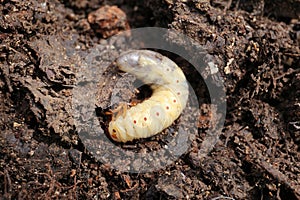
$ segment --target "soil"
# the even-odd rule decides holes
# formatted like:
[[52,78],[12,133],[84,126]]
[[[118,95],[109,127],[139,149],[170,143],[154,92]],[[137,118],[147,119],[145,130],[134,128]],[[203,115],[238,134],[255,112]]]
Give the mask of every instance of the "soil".
[[[248,1],[236,0],[144,0],[115,0],[111,1],[91,0],[42,0],[13,1],[1,0],[0,33],[0,151],[0,199],[300,199],[300,20],[300,0],[252,0]],[[207,95],[207,90],[201,76],[196,76],[191,65],[180,57],[166,52],[162,52],[180,65],[199,99],[200,116],[197,120],[197,136],[191,139],[191,147],[174,162],[166,167],[153,172],[135,173],[123,172],[113,169],[106,163],[100,162],[97,156],[91,152],[89,147],[104,146],[108,144],[90,139],[88,143],[78,133],[79,129],[74,122],[72,101],[77,78],[88,80],[93,74],[88,74],[84,77],[79,77],[78,71],[87,68],[86,62],[93,63],[92,69],[104,72],[97,82],[98,86],[93,85],[88,89],[98,94],[95,108],[99,114],[97,120],[102,126],[100,134],[105,134],[108,120],[104,111],[108,111],[110,107],[108,100],[117,80],[121,80],[118,91],[121,99],[136,99],[137,103],[149,95],[149,88],[141,88],[138,93],[131,83],[112,67],[105,71],[102,66],[111,64],[111,57],[122,53],[115,50],[108,50],[109,45],[105,39],[120,32],[140,27],[153,27],[153,26],[166,28],[185,34],[204,46],[211,56],[225,82],[227,109],[225,123],[217,140],[206,156],[199,156],[206,133],[214,120],[218,120],[218,109],[211,105]],[[193,112],[186,110],[183,118],[178,120],[161,134],[148,139],[137,140],[127,144],[114,144],[118,147],[134,152],[149,152],[164,148],[168,139],[182,135],[176,131],[176,125],[195,117]],[[187,44],[182,43],[169,36],[169,40],[187,48]],[[84,95],[80,101],[94,103]],[[90,50],[96,46],[98,51],[91,55]],[[144,165],[141,161],[133,164],[138,167]],[[103,55],[99,61],[97,54]],[[207,77],[214,76],[208,72]]]

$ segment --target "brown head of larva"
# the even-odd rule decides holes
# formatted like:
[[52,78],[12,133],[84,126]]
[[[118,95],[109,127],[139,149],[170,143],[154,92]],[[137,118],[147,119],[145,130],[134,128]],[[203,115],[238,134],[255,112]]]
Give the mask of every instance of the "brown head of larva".
[[121,142],[120,137],[120,131],[117,126],[116,126],[114,122],[110,122],[109,124],[109,128],[108,129],[109,135],[111,139],[117,142]]

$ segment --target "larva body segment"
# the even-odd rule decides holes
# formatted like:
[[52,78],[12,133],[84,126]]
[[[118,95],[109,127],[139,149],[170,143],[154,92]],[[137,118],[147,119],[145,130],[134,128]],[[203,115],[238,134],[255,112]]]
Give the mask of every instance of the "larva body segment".
[[155,52],[147,50],[135,50],[126,52],[119,57],[116,61],[118,67],[121,70],[132,74],[145,83],[150,85],[153,92],[152,96],[148,99],[139,104],[128,109],[125,114],[119,116],[111,121],[108,128],[109,133],[112,139],[118,142],[124,142],[131,141],[135,139],[151,137],[171,125],[179,116],[187,104],[188,94],[188,85],[185,76],[179,67],[170,59]]

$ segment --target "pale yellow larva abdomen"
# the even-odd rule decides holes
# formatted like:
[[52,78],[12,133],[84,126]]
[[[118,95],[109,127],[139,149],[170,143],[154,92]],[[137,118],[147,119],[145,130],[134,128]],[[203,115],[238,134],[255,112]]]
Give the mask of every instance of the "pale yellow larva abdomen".
[[151,85],[153,92],[152,96],[148,99],[139,104],[129,109],[124,113],[118,116],[109,123],[108,131],[112,139],[118,142],[124,142],[131,141],[135,139],[150,137],[160,132],[172,124],[179,116],[187,104],[188,94],[188,85],[185,77],[181,69],[170,59],[156,52],[145,50],[135,50],[126,52],[119,57],[116,61],[118,67],[121,70],[132,74],[145,83]]

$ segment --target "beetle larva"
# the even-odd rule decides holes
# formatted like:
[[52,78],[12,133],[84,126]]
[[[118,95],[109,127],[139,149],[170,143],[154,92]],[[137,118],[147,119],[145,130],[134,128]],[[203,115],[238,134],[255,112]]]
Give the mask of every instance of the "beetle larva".
[[171,125],[179,116],[186,105],[189,93],[186,79],[181,69],[170,59],[156,52],[148,50],[133,50],[123,53],[116,61],[117,65],[120,70],[130,73],[134,75],[146,84],[149,84],[153,91],[152,96],[141,103],[128,109],[121,114],[118,113],[117,117],[109,123],[108,131],[112,139],[118,142],[125,142],[135,140],[133,139],[146,138],[155,135]]

